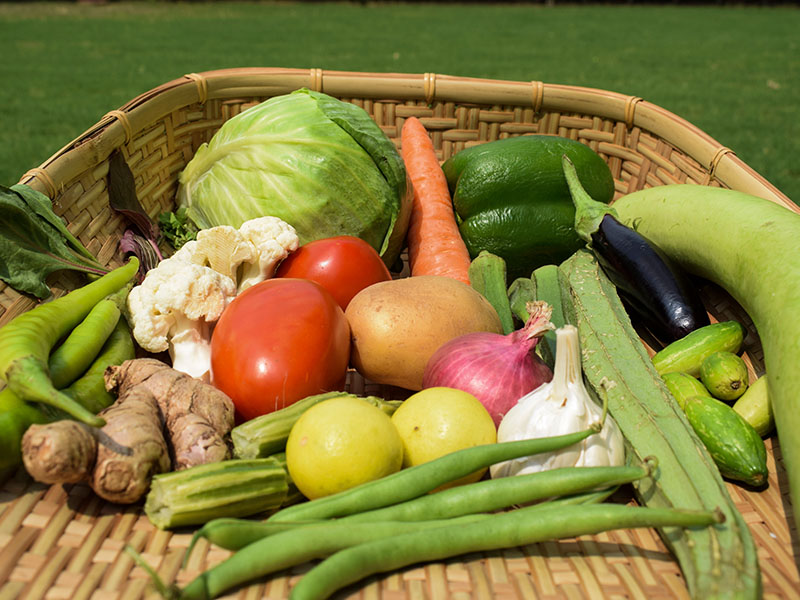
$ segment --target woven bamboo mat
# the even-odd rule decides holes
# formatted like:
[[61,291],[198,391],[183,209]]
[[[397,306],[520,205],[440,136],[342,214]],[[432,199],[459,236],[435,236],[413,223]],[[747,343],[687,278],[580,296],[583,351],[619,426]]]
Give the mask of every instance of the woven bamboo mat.
[[[534,133],[559,135],[585,142],[607,160],[615,180],[617,196],[646,187],[675,183],[723,186],[762,196],[796,211],[798,207],[726,148],[686,121],[640,98],[605,91],[542,83],[485,80],[430,74],[349,73],[306,69],[245,68],[186,75],[147,92],[120,107],[20,179],[53,198],[55,211],[65,218],[71,231],[106,265],[118,265],[117,242],[124,229],[123,220],[108,207],[107,177],[110,154],[121,151],[134,175],[139,198],[152,217],[173,207],[178,175],[200,144],[209,140],[224,120],[271,96],[307,86],[362,106],[392,140],[398,141],[404,119],[416,115],[428,128],[441,161],[467,146],[514,135]],[[228,556],[227,552],[200,542],[184,568],[180,568],[192,531],[163,532],[153,528],[138,506],[112,506],[97,499],[85,485],[43,487],[20,471],[0,488],[0,599],[132,599],[156,597],[145,574],[122,549],[127,543],[140,552],[165,581],[181,584]],[[454,558],[372,578],[337,595],[341,598],[404,600],[430,599],[637,598],[688,598],[680,570],[654,529],[620,531]],[[800,598],[800,551],[777,440],[768,439],[770,477],[768,488],[755,492],[729,483],[729,492],[749,525],[757,545],[765,598]],[[763,358],[755,331],[738,306],[719,290],[703,290],[708,308],[717,319],[737,318],[751,330],[745,345],[752,374],[763,374]],[[230,599],[285,598],[308,564],[231,593]],[[33,306],[33,302],[0,282],[0,325]],[[75,286],[78,279],[61,273],[51,283],[56,296]],[[350,391],[391,394],[391,390],[369,388],[359,377],[351,377]],[[614,500],[632,502],[629,491],[622,490]]]
[[[86,485],[46,486],[34,482],[20,472],[0,490],[0,599],[127,600],[158,597],[149,585],[148,575],[122,550],[126,543],[138,551],[165,581],[184,584],[209,567],[231,555],[202,541],[196,546],[185,568],[180,568],[191,537],[191,531],[164,532],[153,527],[138,507],[120,507],[100,502]],[[499,600],[624,598],[628,599],[689,598],[677,565],[654,529],[611,531],[603,534],[537,544],[490,553],[476,553],[374,577],[344,591],[340,598],[397,600],[494,598]],[[731,484],[727,488],[751,529],[759,551],[765,599],[800,598],[800,579],[796,562],[796,529],[787,524],[786,498],[781,493],[783,474],[778,447],[768,439],[770,476],[768,489],[756,493]],[[224,596],[238,599],[283,598],[310,565],[303,565]],[[614,500],[628,501],[622,489]]]

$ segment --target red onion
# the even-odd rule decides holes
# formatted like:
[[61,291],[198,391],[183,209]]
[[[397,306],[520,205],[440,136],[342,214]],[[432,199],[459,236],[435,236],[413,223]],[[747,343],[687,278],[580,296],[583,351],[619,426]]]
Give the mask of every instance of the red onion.
[[463,390],[476,396],[487,409],[498,426],[505,413],[523,396],[552,379],[554,373],[533,351],[543,334],[554,328],[549,319],[553,308],[543,302],[535,302],[528,305],[529,318],[524,327],[507,335],[485,332],[479,332],[462,335],[444,344],[431,356],[423,375],[423,388],[442,386]]

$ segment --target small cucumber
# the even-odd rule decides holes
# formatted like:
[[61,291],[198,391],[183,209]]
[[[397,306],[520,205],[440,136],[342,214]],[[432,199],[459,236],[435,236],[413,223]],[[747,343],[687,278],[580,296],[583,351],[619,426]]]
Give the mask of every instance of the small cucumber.
[[738,413],[763,437],[771,433],[774,428],[774,418],[769,397],[767,380],[767,376],[762,376],[752,383],[745,392],[733,405],[733,409]]
[[701,364],[706,357],[715,352],[724,351],[736,353],[740,350],[745,334],[744,326],[735,321],[727,321],[704,326],[673,342],[655,354],[652,359],[658,373],[662,375],[668,372],[684,372],[699,378]]
[[721,400],[732,401],[737,399],[744,394],[749,385],[749,377],[746,364],[742,358],[731,352],[724,351],[712,353],[704,359],[701,365],[700,380],[713,396]]
[[705,386],[698,379],[686,373],[676,372],[662,374],[662,378],[673,397],[675,398],[682,410],[687,399],[698,395],[705,396],[709,393]]
[[504,259],[487,251],[483,250],[471,261],[468,271],[471,286],[488,300],[495,309],[500,319],[504,334],[508,335],[515,330],[515,326],[507,292],[506,265]]
[[708,396],[694,396],[686,400],[684,410],[691,425],[708,450],[724,477],[758,487],[766,484],[768,476],[766,460],[767,454],[763,440],[756,430],[730,406],[719,400]]

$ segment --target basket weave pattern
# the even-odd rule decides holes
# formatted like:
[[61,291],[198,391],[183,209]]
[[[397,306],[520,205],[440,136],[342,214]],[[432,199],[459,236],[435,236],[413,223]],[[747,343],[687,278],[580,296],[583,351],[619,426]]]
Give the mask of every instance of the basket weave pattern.
[[[637,97],[562,85],[470,79],[431,74],[413,75],[330,72],[317,69],[238,69],[187,75],[141,95],[105,118],[20,180],[50,196],[72,232],[106,265],[120,265],[117,243],[126,223],[108,206],[108,158],[115,149],[121,151],[133,173],[140,201],[153,218],[173,208],[179,174],[201,143],[208,141],[225,120],[272,96],[308,86],[363,107],[396,144],[405,118],[417,116],[431,133],[440,161],[465,147],[514,135],[552,134],[579,140],[596,150],[610,165],[618,196],[641,188],[674,183],[692,183],[729,187],[761,196],[796,210],[795,205],[719,143],[676,116]],[[20,472],[0,489],[0,598],[131,599],[152,595],[145,572],[122,550],[126,543],[137,549],[166,582],[184,583],[230,554],[200,541],[184,569],[180,568],[192,531],[162,532],[153,527],[138,507],[111,506],[98,499],[86,486],[42,486]],[[343,597],[398,600],[432,598],[688,598],[680,570],[654,529],[628,530],[459,557],[373,578],[347,590]],[[795,557],[797,533],[781,491],[786,489],[778,444],[768,439],[770,475],[769,488],[758,493],[730,484],[728,489],[752,531],[759,550],[765,598],[800,598],[800,577]],[[735,318],[748,325],[747,358],[753,374],[763,373],[763,358],[753,325],[726,293],[710,286],[703,294],[713,318]],[[236,598],[284,598],[306,565],[231,593]],[[32,301],[0,282],[0,325],[33,306]],[[351,372],[349,390],[396,397],[399,391],[375,386]],[[51,281],[56,296],[75,286],[79,279],[62,273]]]

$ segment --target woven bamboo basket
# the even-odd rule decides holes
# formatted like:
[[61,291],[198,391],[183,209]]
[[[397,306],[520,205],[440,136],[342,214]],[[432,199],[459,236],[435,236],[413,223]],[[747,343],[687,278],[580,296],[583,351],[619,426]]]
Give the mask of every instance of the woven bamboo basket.
[[[553,134],[580,140],[605,158],[615,178],[617,196],[646,187],[685,182],[731,188],[760,196],[798,212],[798,207],[729,150],[686,121],[642,99],[606,91],[545,83],[489,80],[430,74],[357,73],[302,69],[245,68],[188,74],[149,91],[104,116],[98,123],[19,180],[48,195],[73,232],[105,265],[116,266],[123,262],[116,246],[126,224],[109,206],[107,184],[110,154],[119,149],[133,172],[140,201],[153,218],[174,206],[178,175],[201,143],[208,141],[224,120],[270,97],[306,87],[352,102],[365,109],[392,140],[398,143],[404,118],[416,116],[428,127],[441,161],[470,145],[522,134]],[[223,560],[230,553],[201,542],[185,567],[181,565],[192,531],[160,531],[152,526],[138,505],[124,507],[103,503],[85,485],[47,486],[35,483],[21,469],[0,489],[0,599],[132,599],[155,596],[146,574],[122,549],[127,543],[139,552],[166,582],[186,583],[203,570]],[[689,596],[679,568],[654,529],[625,530],[460,557],[371,578],[346,590],[340,597],[371,599],[685,598]],[[765,598],[800,598],[797,532],[791,517],[785,475],[776,438],[767,439],[770,475],[767,489],[756,492],[728,483],[731,495],[751,529],[758,548]],[[702,291],[712,319],[736,318],[749,327],[745,353],[753,375],[764,373],[759,340],[750,320],[723,290],[710,287]],[[231,598],[284,598],[308,564],[230,593]],[[32,301],[0,282],[0,325],[33,306]],[[348,382],[351,390],[396,396],[397,390],[376,389],[352,372]],[[75,286],[78,280],[63,274],[51,282],[56,297]]]

